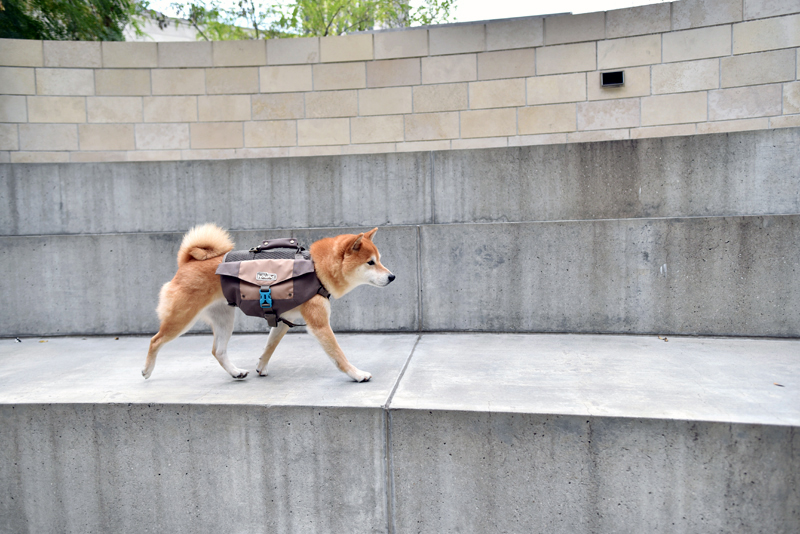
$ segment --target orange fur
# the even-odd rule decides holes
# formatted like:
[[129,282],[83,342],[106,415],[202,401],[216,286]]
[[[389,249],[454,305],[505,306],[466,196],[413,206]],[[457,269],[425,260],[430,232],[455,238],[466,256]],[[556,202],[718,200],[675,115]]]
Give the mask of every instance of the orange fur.
[[211,223],[198,226],[193,228],[185,235],[178,253],[178,266],[181,266],[193,259],[201,261],[222,255],[232,250],[234,246],[229,234],[224,230]]

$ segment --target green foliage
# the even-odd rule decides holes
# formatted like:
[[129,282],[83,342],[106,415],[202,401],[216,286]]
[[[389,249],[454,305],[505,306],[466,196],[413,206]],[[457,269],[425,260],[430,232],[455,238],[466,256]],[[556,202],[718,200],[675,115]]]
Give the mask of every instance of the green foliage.
[[124,40],[123,30],[128,23],[133,24],[135,30],[139,31],[141,18],[146,7],[133,0],[0,0],[0,38],[9,38],[59,40],[116,41]]
[[[335,35],[375,29],[434,24],[451,21],[451,13],[457,0],[426,0],[425,4],[414,10],[404,0],[302,0],[280,5],[265,5],[252,0],[239,0],[233,9],[224,9],[214,0],[207,4],[201,0],[193,2],[171,4],[174,10],[197,30],[199,39],[213,40],[324,36]],[[246,26],[239,27],[243,20]]]

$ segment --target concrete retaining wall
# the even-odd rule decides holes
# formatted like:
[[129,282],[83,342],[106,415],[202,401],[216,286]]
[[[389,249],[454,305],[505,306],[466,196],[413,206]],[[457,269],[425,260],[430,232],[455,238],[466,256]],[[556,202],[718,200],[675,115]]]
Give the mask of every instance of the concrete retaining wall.
[[243,406],[159,405],[22,405],[0,405],[0,497],[0,531],[20,533],[54,531],[69,533],[222,531],[229,532],[496,532],[609,533],[640,531],[663,533],[711,531],[788,534],[800,529],[799,467],[800,440],[794,427],[616,418],[467,412]]

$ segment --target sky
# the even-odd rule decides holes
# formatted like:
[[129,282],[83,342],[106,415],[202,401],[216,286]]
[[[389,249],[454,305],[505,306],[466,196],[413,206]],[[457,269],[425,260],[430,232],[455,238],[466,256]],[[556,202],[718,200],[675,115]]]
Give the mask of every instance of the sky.
[[[664,2],[670,0],[456,0],[455,18],[457,22],[477,21],[572,12],[576,14],[611,10]],[[149,4],[152,8],[170,15],[174,15],[174,11],[169,7],[174,0],[151,0]],[[236,0],[220,0],[222,6],[235,4]],[[413,6],[421,5],[423,0],[412,0],[408,2]],[[263,4],[280,3],[280,0],[261,0]]]

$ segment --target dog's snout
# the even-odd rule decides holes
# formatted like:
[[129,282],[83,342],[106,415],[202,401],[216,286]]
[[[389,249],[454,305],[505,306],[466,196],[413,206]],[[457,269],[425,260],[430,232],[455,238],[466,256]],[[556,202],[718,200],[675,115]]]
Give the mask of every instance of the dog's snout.
[[396,278],[394,274],[389,274],[388,279],[390,283],[396,279],[394,278]]

